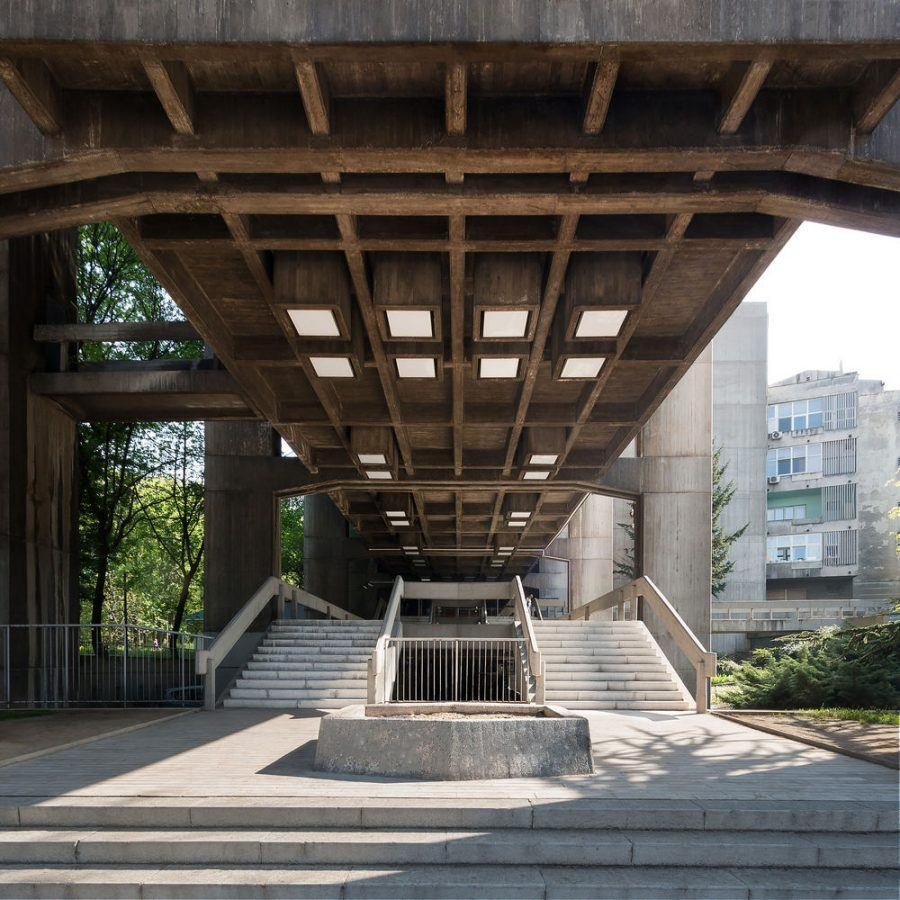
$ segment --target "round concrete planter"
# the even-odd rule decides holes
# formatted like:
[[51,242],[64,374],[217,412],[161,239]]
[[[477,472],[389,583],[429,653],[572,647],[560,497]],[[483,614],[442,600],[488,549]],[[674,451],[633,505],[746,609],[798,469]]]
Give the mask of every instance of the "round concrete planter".
[[[427,707],[412,704],[382,707],[349,706],[321,719],[314,768],[335,773],[405,777],[440,780],[465,780],[589,773],[593,771],[588,719],[554,707],[520,707],[513,718],[489,717],[498,708],[476,707]],[[465,711],[465,718],[411,717],[436,712],[456,712]],[[501,712],[513,712],[507,705]]]

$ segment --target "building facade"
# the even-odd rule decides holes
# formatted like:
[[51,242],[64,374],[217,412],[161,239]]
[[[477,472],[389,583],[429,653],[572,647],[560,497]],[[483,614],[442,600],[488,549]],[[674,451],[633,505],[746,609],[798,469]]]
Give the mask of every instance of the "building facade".
[[889,509],[897,503],[897,469],[900,462],[900,391],[885,391],[883,382],[860,379],[857,373],[807,370],[768,387],[766,478],[766,596],[772,601],[838,598],[887,598],[900,595],[900,574],[896,552],[896,527],[889,517]]

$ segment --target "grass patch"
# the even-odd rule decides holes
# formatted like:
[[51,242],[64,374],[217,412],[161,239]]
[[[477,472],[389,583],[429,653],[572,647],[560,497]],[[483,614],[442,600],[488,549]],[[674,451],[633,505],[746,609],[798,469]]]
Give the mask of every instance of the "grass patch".
[[806,718],[831,720],[856,721],[867,724],[900,725],[900,713],[896,710],[837,708],[822,708],[820,709],[802,709],[783,712],[787,715],[798,715]]
[[56,710],[33,709],[25,709],[23,710],[0,710],[0,720],[28,718],[55,714]]

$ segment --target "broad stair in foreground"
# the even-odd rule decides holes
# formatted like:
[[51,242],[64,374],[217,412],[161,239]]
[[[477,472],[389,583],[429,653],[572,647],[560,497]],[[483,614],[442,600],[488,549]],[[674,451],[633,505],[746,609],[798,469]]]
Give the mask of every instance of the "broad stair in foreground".
[[545,665],[546,677],[545,702],[572,709],[617,710],[694,710],[695,703],[642,621],[548,620],[533,624]]
[[42,806],[31,799],[0,807],[0,897],[184,897],[497,898],[718,898],[861,898],[896,899],[897,810],[893,800],[862,803],[831,801],[814,802],[593,799],[542,802],[525,799],[447,798],[430,802],[427,798],[176,798],[82,798],[72,795]]
[[276,620],[238,678],[225,697],[224,706],[232,708],[307,708],[328,709],[366,702],[367,686],[367,665],[381,628],[381,621],[359,620],[318,620]]

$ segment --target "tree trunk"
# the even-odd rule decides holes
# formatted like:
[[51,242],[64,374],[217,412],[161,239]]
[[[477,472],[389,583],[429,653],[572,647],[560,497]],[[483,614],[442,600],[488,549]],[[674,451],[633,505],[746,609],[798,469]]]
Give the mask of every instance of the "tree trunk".
[[[108,574],[109,557],[105,552],[99,559],[98,564],[97,579],[95,585],[92,603],[91,624],[98,624],[102,623],[103,608],[105,596],[105,586]],[[98,628],[92,628],[92,634],[91,638],[94,654],[99,657],[103,652],[102,631]]]

